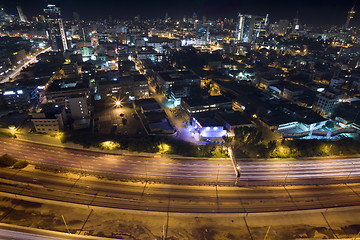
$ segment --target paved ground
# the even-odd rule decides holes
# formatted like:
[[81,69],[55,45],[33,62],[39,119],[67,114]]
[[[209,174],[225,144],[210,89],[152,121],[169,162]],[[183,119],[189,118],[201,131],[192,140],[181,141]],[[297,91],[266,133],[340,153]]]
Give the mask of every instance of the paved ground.
[[320,186],[313,185],[305,186],[267,186],[245,187],[207,186],[192,186],[154,183],[146,181],[140,182],[131,182],[102,180],[95,177],[81,175],[49,173],[34,169],[29,166],[24,170],[0,169],[0,196],[15,197],[19,199],[35,201],[41,203],[45,200],[57,201],[66,204],[75,204],[84,206],[88,208],[98,207],[107,208],[157,212],[192,213],[250,213],[273,212],[308,210],[360,205],[360,184],[336,184]]
[[[95,104],[99,105],[95,108],[98,109],[95,113],[95,118],[98,118],[97,124],[99,132],[102,134],[117,134],[133,136],[139,136],[146,135],[146,132],[141,123],[139,119],[134,117],[133,115],[135,112],[130,103],[125,104],[120,107],[115,107],[111,101],[102,101]],[[124,114],[124,116],[120,116],[120,114]]]

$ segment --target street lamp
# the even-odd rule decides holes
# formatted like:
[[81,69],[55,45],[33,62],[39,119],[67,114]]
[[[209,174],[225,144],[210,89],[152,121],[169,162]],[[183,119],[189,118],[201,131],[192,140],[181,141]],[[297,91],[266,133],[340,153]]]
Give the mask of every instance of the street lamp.
[[116,108],[118,108],[122,107],[122,100],[124,99],[117,98],[113,96],[113,101],[115,109]]

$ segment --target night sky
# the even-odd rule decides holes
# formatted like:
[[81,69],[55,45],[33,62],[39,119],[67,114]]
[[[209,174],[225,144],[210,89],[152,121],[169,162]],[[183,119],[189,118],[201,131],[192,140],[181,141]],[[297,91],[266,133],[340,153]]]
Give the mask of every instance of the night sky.
[[[238,12],[257,15],[264,15],[269,12],[271,22],[281,19],[293,19],[298,13],[301,23],[313,25],[344,25],[347,13],[354,3],[354,0],[340,0],[336,1],[314,0],[276,0],[271,1],[261,0],[180,0],[176,1],[172,0],[128,0],[124,1],[120,0],[59,0],[54,2],[61,7],[63,15],[65,19],[72,19],[72,12],[77,11],[82,19],[93,19],[108,18],[110,14],[114,19],[133,19],[134,15],[139,15],[143,18],[154,18],[159,17],[164,18],[166,12],[168,12],[170,17],[181,18],[185,15],[191,15],[195,11],[199,17],[204,15],[208,18],[223,17],[235,18]],[[16,13],[16,3],[20,2],[23,8],[25,15],[30,16],[40,14],[45,2],[44,0],[0,0],[0,5],[4,6],[8,13]],[[355,5],[357,13],[354,18],[353,25],[360,26],[360,2]]]

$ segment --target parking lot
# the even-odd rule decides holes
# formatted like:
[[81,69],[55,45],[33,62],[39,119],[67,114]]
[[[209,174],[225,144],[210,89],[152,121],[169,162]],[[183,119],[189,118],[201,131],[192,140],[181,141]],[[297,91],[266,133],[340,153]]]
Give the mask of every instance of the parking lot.
[[122,103],[120,107],[115,106],[112,101],[99,101],[96,103],[95,122],[95,128],[101,134],[116,134],[133,136],[137,136],[146,135],[146,132],[142,124],[134,110],[131,103]]

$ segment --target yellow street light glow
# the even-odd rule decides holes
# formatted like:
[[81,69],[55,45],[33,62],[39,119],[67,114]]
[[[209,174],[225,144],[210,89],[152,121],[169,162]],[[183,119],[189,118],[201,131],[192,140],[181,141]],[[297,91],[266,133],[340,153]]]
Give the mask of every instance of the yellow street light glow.
[[120,148],[120,144],[116,142],[110,141],[104,141],[106,142],[102,142],[100,145],[102,149],[107,150],[114,150]]
[[162,154],[165,153],[169,153],[171,150],[171,146],[165,143],[162,143],[158,145],[159,152],[158,150],[158,152]]

